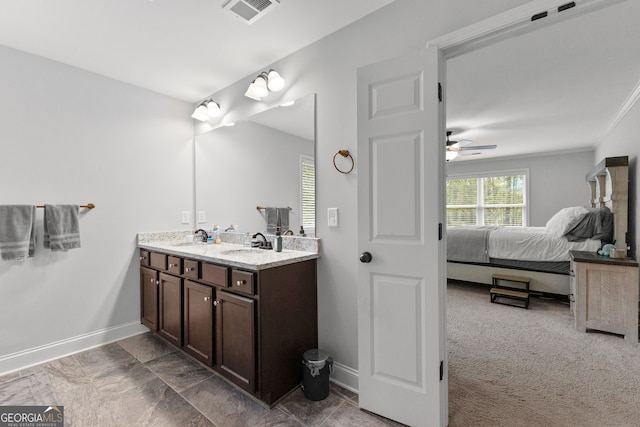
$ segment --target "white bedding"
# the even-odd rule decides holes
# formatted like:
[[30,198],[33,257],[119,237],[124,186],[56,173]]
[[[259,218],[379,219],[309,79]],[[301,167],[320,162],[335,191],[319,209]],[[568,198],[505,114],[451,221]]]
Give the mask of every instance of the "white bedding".
[[588,240],[581,242],[570,242],[564,237],[559,237],[554,234],[548,233],[546,227],[505,227],[492,231],[489,235],[488,253],[490,258],[513,259],[531,261],[570,261],[569,250],[596,251],[601,247],[601,240]]

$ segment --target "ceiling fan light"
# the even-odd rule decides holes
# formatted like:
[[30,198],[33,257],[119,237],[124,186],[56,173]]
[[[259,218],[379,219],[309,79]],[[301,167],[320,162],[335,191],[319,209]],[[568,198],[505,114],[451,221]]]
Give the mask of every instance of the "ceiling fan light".
[[453,160],[459,156],[459,153],[456,151],[446,151],[446,161],[448,161]]
[[279,91],[283,89],[285,84],[285,83],[284,79],[280,76],[278,72],[274,70],[270,70],[268,73],[267,77],[268,83],[268,89],[272,91]]
[[212,117],[216,117],[220,116],[221,112],[221,111],[220,107],[218,103],[212,100],[210,100],[207,104],[207,112],[208,116]]
[[203,103],[196,107],[196,108],[191,116],[193,118],[200,121],[207,121],[209,117],[208,110],[207,106]]

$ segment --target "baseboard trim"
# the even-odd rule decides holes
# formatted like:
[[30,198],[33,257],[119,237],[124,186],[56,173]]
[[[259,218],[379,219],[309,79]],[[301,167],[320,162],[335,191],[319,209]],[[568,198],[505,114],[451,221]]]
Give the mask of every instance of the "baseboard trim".
[[333,367],[333,373],[331,374],[330,381],[346,389],[355,393],[359,393],[359,375],[358,371],[354,369],[344,365],[334,362]]
[[40,346],[21,351],[0,357],[0,375],[6,374],[47,362],[105,344],[116,341],[148,331],[149,330],[136,321],[129,323],[99,330]]

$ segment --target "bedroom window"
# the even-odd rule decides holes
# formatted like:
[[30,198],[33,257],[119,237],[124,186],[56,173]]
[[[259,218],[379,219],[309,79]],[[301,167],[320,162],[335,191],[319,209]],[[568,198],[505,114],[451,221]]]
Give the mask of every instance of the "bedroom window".
[[453,176],[448,178],[446,184],[447,212],[447,226],[474,225],[527,226],[527,171],[515,171],[507,173],[502,172],[493,174],[469,176]]

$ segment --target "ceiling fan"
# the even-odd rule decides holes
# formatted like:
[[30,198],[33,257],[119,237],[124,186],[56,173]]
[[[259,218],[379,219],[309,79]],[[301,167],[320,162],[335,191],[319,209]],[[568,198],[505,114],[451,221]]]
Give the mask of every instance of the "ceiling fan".
[[[452,160],[456,158],[460,155],[465,155],[461,152],[466,151],[471,151],[493,149],[497,148],[497,145],[470,146],[473,142],[470,140],[466,140],[454,141],[449,139],[453,131],[446,131],[446,160],[448,161]],[[468,153],[471,154],[481,154],[479,153]]]

